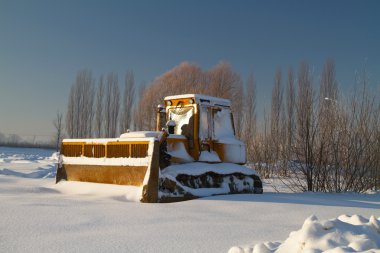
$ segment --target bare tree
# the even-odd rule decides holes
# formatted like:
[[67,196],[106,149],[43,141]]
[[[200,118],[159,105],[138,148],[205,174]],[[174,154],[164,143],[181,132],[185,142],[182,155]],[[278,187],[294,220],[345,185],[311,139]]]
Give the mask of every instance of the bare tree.
[[118,79],[117,74],[113,73],[109,73],[106,78],[105,101],[105,118],[104,122],[105,128],[105,137],[116,137],[118,130],[118,122],[120,103],[120,92],[118,84]]
[[6,141],[6,137],[5,134],[4,134],[0,132],[0,145],[5,145]]
[[134,127],[132,128],[135,130],[144,130],[144,119],[143,115],[142,110],[144,104],[142,99],[146,88],[146,83],[144,82],[142,82],[139,87],[138,92],[138,96],[136,100],[135,101],[134,111],[133,118]]
[[143,124],[140,129],[151,130],[155,129],[155,114],[157,105],[163,103],[163,99],[165,96],[190,93],[197,93],[202,89],[206,90],[204,81],[202,82],[204,76],[201,70],[197,65],[184,62],[173,68],[162,75],[154,79],[150,86],[145,88],[143,94],[140,98],[139,108],[138,109],[142,115],[140,118],[144,118]]
[[120,128],[121,132],[126,132],[132,125],[132,121],[131,123],[132,118],[133,108],[135,96],[135,92],[134,75],[132,71],[128,71],[126,74],[125,79],[125,83],[123,101],[123,107],[122,111]]
[[138,109],[144,114],[145,119],[143,129],[152,130],[155,128],[155,113],[157,105],[162,103],[164,96],[191,93],[197,93],[231,99],[232,101],[232,108],[234,115],[235,129],[238,136],[240,135],[242,123],[242,111],[243,89],[242,83],[239,75],[232,69],[230,65],[224,62],[220,63],[210,70],[206,72],[202,71],[199,66],[185,62],[177,66],[160,76],[154,79],[151,85],[145,90]]
[[66,128],[68,136],[72,138],[86,138],[92,136],[92,123],[94,112],[93,113],[94,90],[94,80],[92,77],[91,71],[87,70],[83,70],[77,73],[75,82],[72,86],[70,92],[66,117]]
[[[266,108],[264,108],[264,116],[262,133],[260,134],[259,135],[259,140],[260,146],[259,144],[258,148],[255,153],[256,155],[259,159],[259,166],[258,166],[260,173],[264,178],[268,178],[272,176],[273,174],[273,167],[271,163],[273,163],[272,158],[271,141],[270,128],[270,124],[269,119]],[[264,166],[260,166],[262,162]]]
[[21,145],[19,144],[23,141],[21,137],[17,134],[11,134],[8,136],[7,145],[16,146]]
[[[333,60],[328,59],[325,64],[322,72],[319,92],[319,110],[318,117],[319,121],[318,132],[318,136],[316,148],[318,149],[317,153],[316,162],[319,169],[319,174],[316,175],[315,186],[315,190],[320,191],[325,191],[335,189],[335,191],[340,191],[339,182],[341,169],[341,164],[339,164],[339,152],[340,139],[338,119],[339,113],[338,114],[339,107],[337,94],[338,94],[337,82],[335,78],[335,65]],[[331,173],[331,169],[335,171],[335,174]],[[334,164],[333,160],[337,161]]]
[[379,127],[378,113],[377,108],[378,94],[371,93],[368,89],[368,75],[365,68],[362,73],[358,75],[357,80],[358,88],[350,99],[348,119],[348,123],[344,131],[346,140],[342,146],[344,147],[342,151],[341,160],[343,161],[344,175],[342,182],[342,191],[364,191],[378,187],[377,180],[379,178],[378,161],[378,140],[376,135]]
[[289,66],[288,73],[288,78],[286,84],[286,116],[285,114],[286,122],[286,131],[284,135],[285,139],[286,145],[283,155],[285,163],[282,169],[283,175],[286,176],[288,175],[289,165],[293,159],[292,148],[294,143],[295,119],[294,120],[295,112],[295,99],[296,97],[294,85],[294,74],[293,69]]
[[271,139],[272,137],[271,143],[272,149],[271,147],[272,161],[277,162],[280,158],[280,153],[283,145],[282,130],[283,120],[281,119],[282,115],[283,105],[283,93],[281,81],[282,77],[281,70],[277,69],[272,90],[271,116],[270,118],[271,126]]
[[57,111],[56,116],[57,117],[53,120],[53,124],[56,130],[55,137],[55,143],[56,151],[59,151],[60,149],[60,142],[62,141],[63,137],[63,123],[62,121],[63,115],[61,112]]
[[296,106],[297,129],[295,153],[301,163],[301,171],[305,179],[306,185],[303,184],[304,190],[313,191],[313,181],[317,172],[314,163],[314,147],[316,140],[316,120],[314,112],[313,105],[315,94],[312,85],[312,80],[308,63],[302,62],[300,68],[298,78],[298,96]]
[[250,74],[246,84],[246,94],[244,97],[244,106],[245,112],[244,110],[243,133],[243,139],[247,146],[247,153],[249,162],[254,160],[254,144],[255,146],[254,138],[256,134],[256,86],[253,74]]
[[74,86],[71,86],[70,90],[70,94],[68,99],[68,103],[66,117],[66,130],[67,134],[70,138],[74,138],[78,136],[77,131],[78,131],[76,122],[75,109],[76,105],[75,96]]
[[292,159],[291,152],[291,148],[293,144],[293,140],[295,124],[294,122],[295,106],[295,98],[294,79],[294,75],[293,71],[290,67],[288,71],[288,76],[286,90],[286,139],[287,145],[285,157],[287,158],[286,160],[288,161]]
[[96,103],[95,116],[94,133],[97,138],[103,137],[104,128],[103,126],[104,116],[104,111],[103,109],[105,105],[104,104],[104,83],[103,76],[100,76],[96,96]]

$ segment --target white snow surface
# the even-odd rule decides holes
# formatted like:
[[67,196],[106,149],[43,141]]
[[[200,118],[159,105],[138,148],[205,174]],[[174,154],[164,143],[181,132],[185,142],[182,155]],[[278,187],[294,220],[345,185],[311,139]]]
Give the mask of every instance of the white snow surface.
[[[307,193],[273,193],[264,183],[264,194],[257,195],[247,194],[209,197],[190,201],[167,204],[146,204],[134,202],[141,189],[136,187],[70,182],[55,183],[55,170],[56,154],[49,150],[8,148],[0,147],[0,252],[230,252],[281,252],[379,252],[379,233],[380,193],[366,194],[347,193],[343,194]],[[303,251],[299,250],[300,244],[304,246]]]

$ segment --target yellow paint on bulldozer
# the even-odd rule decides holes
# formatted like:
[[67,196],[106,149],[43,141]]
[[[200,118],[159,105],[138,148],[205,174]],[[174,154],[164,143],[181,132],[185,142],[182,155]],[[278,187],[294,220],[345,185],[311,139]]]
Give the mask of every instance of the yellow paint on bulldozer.
[[142,186],[144,179],[148,166],[122,166],[100,165],[89,165],[65,164],[66,178],[69,181],[78,181],[98,183],[114,184],[123,185]]
[[[113,140],[97,143],[95,138],[90,144],[84,141],[74,141],[62,142],[61,149],[62,160],[58,167],[56,179],[57,183],[62,180],[112,184],[136,186],[143,186],[142,202],[157,202],[158,197],[159,143],[153,140],[143,141],[121,141]],[[120,165],[113,165],[112,161],[113,157],[119,159]],[[78,159],[88,158],[86,164],[82,164]],[[112,164],[102,164],[109,160]],[[130,162],[134,163],[134,165],[126,165]]]

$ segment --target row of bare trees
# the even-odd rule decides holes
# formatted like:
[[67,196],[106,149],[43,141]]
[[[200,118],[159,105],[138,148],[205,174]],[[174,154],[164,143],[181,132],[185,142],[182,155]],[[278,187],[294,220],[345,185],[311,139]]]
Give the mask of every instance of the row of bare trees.
[[[66,136],[70,138],[113,137],[125,132],[129,129],[136,129],[136,125],[140,126],[145,119],[144,115],[137,110],[136,105],[142,96],[145,89],[145,83],[141,84],[138,90],[136,90],[134,75],[133,71],[127,71],[124,81],[124,90],[122,96],[121,94],[118,76],[116,73],[109,73],[105,76],[101,75],[96,82],[90,70],[83,70],[78,73],[75,81],[71,88],[69,97],[66,117],[65,121],[66,131]],[[58,130],[55,123],[57,119],[54,120],[54,127]]]
[[124,93],[121,100],[121,95],[118,76],[116,73],[109,73],[105,76],[100,76],[96,86],[96,81],[90,70],[83,70],[78,73],[75,81],[71,88],[69,97],[65,123],[67,136],[70,138],[111,137],[116,137],[120,132],[124,132],[131,127],[131,119],[133,112],[133,108],[135,97],[135,92],[134,75],[132,71],[128,71],[125,76]]
[[12,147],[23,148],[46,148],[51,149],[55,148],[55,142],[52,142],[47,135],[33,135],[35,136],[27,135],[21,135],[13,133],[12,134],[4,133],[0,132],[0,146]]
[[[380,112],[380,101],[379,92],[369,92],[368,87],[368,76],[366,72],[358,73],[355,90],[352,94],[345,97],[339,92],[335,72],[335,65],[333,60],[327,60],[323,68],[319,84],[319,89],[315,87],[313,76],[307,63],[301,63],[296,79],[293,70],[289,69],[285,85],[285,95],[280,71],[276,71],[272,92],[271,114],[266,116],[262,127],[252,143],[253,157],[262,176],[269,178],[275,176],[280,176],[285,183],[294,191],[332,191],[336,192],[349,191],[363,191],[380,188],[380,124],[379,120]],[[271,130],[266,130],[269,125]]]

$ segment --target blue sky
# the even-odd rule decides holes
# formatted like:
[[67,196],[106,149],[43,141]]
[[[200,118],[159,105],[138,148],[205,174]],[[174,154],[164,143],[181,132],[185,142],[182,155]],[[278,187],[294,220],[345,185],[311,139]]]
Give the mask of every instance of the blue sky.
[[354,83],[355,73],[365,65],[369,71],[371,84],[375,91],[379,93],[380,73],[380,1],[219,1],[213,0],[199,1],[53,1],[35,1],[0,0],[0,132],[27,135],[51,135],[54,131],[52,122],[58,109],[65,113],[68,93],[78,71],[85,68],[91,69],[95,76],[112,71],[117,72],[121,80],[127,70],[134,70],[137,84],[142,81],[149,82],[155,77],[184,61],[196,63],[206,70],[222,60],[228,61],[245,81],[249,73],[253,73],[257,82],[260,111],[269,101],[275,69],[280,66],[285,74],[289,65],[296,69],[301,61],[307,60],[315,72],[315,81],[317,85],[321,67],[328,57],[335,59],[337,76],[341,89],[348,92]]

